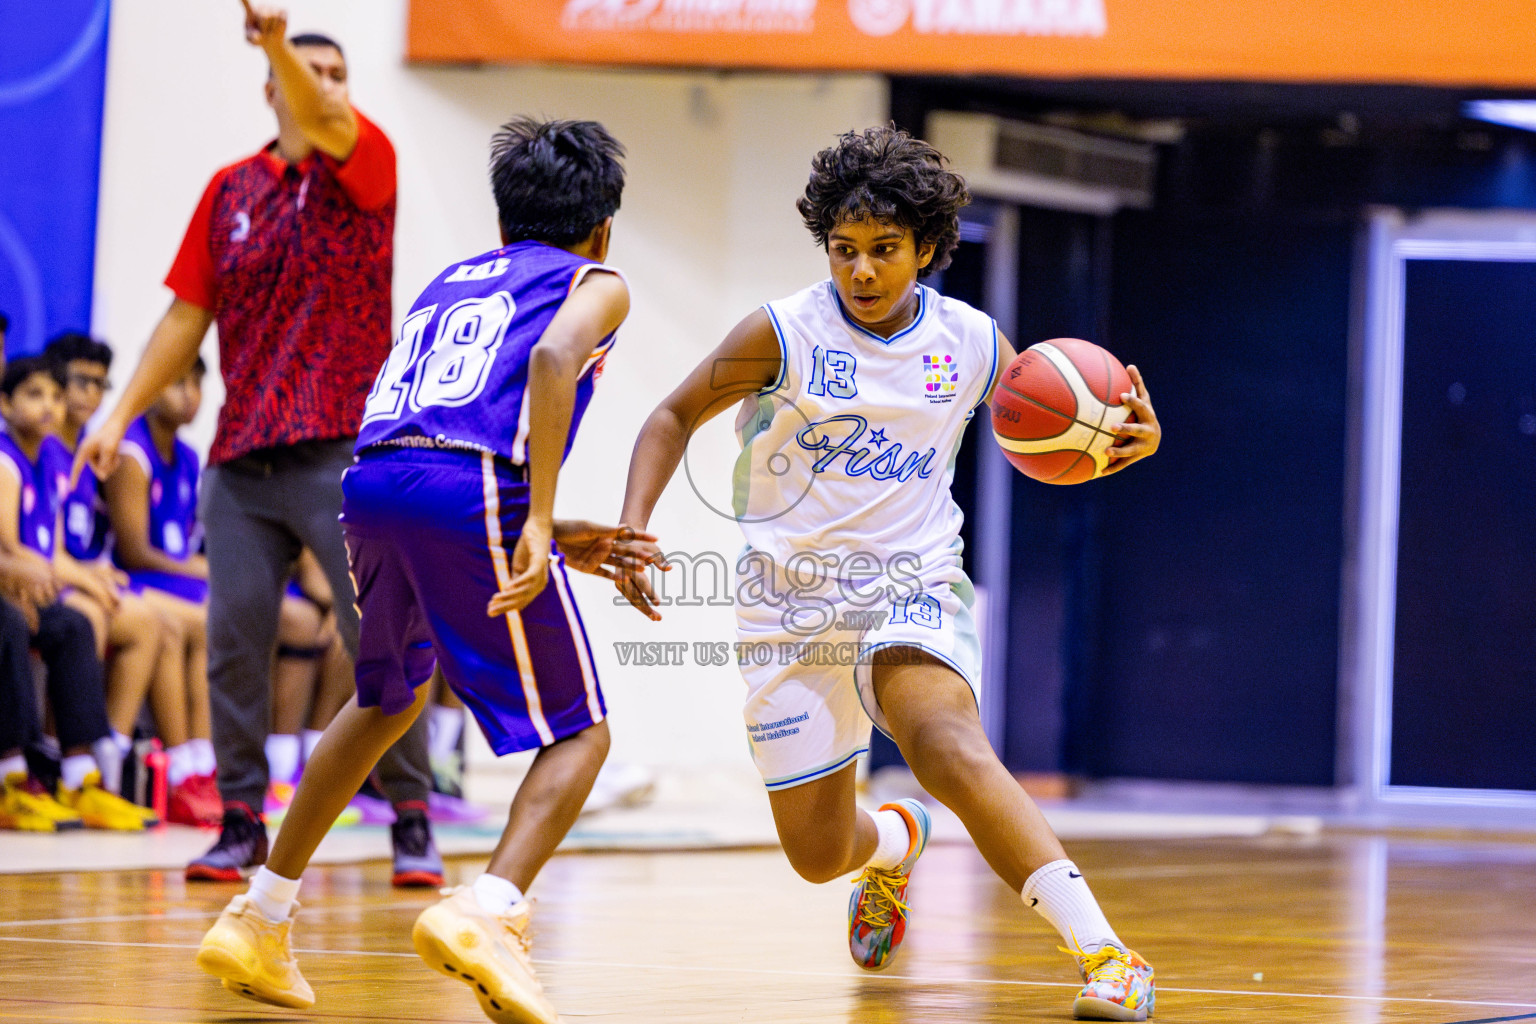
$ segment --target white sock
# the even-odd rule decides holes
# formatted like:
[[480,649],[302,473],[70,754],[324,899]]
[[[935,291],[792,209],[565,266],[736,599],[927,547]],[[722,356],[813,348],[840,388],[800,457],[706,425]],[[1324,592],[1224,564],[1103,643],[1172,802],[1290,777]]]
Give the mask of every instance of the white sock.
[[73,790],[79,790],[83,785],[87,776],[92,772],[99,770],[96,761],[90,754],[77,754],[64,757],[61,763],[61,780],[66,789]]
[[312,756],[315,748],[323,734],[323,730],[305,729],[301,736],[303,760],[306,764]]
[[113,729],[112,737],[122,754],[125,758],[131,752],[133,745],[133,741],[131,737]]
[[906,856],[911,846],[911,836],[904,817],[896,810],[880,810],[871,815],[878,832],[877,848],[870,860],[865,866],[883,870],[891,870],[898,866]]
[[187,742],[192,746],[195,756],[193,775],[214,777],[216,771],[216,757],[211,740],[206,738],[194,738]]
[[19,754],[0,758],[0,783],[9,775],[18,773],[27,775],[28,769],[24,754]]
[[109,735],[92,744],[92,752],[93,758],[100,772],[102,787],[113,794],[121,792],[122,770],[125,754],[119,747],[114,737]]
[[1051,862],[1034,872],[1025,883],[1021,894],[1025,904],[1035,910],[1057,930],[1068,947],[1091,953],[1106,944],[1113,944],[1122,949],[1126,948],[1107,921],[1084,879],[1072,861],[1063,859]]
[[429,750],[431,757],[439,759],[448,757],[456,752],[464,723],[464,711],[460,708],[450,708],[439,705],[433,705],[430,710],[429,727]]
[[172,787],[180,785],[188,778],[198,774],[196,770],[196,753],[192,746],[192,740],[182,744],[171,747],[166,750],[167,762],[167,781]]
[[301,744],[298,734],[268,734],[265,745],[265,753],[269,768],[269,781],[288,783],[292,782],[298,773]]
[[263,866],[253,876],[248,896],[267,920],[276,923],[287,920],[291,915],[301,881],[280,876]]
[[509,880],[486,873],[477,878],[472,887],[475,897],[481,909],[490,914],[504,915],[512,908],[524,901],[524,896],[520,889]]

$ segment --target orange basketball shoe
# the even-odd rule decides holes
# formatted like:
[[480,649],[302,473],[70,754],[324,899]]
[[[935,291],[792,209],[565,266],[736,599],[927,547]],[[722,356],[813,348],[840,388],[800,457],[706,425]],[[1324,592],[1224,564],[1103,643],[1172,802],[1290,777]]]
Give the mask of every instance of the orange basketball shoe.
[[267,920],[247,894],[240,894],[233,897],[212,928],[205,934],[196,956],[196,964],[204,971],[221,979],[226,989],[245,998],[287,1008],[306,1009],[315,1003],[313,991],[298,969],[290,944],[292,917],[279,923]]
[[470,986],[486,1015],[497,1024],[559,1024],[559,1017],[536,975],[530,958],[529,905],[525,902],[505,916],[491,915],[481,908],[471,886],[462,886],[446,891],[444,899],[426,909],[416,920],[411,936],[418,955],[436,971]]
[[1123,950],[1112,944],[1106,944],[1093,953],[1058,947],[1076,958],[1085,985],[1074,1001],[1073,1013],[1077,1019],[1120,1021],[1145,1021],[1154,1013],[1155,997],[1154,969],[1134,951]]

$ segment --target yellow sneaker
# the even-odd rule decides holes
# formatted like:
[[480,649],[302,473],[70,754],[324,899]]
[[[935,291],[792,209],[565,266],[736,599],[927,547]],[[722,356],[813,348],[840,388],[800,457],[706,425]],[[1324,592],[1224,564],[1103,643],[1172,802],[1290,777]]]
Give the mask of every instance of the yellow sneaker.
[[3,794],[0,798],[0,827],[29,831],[50,832],[82,828],[84,824],[77,812],[59,803],[38,780],[23,772],[10,773],[5,779]]
[[313,990],[301,974],[291,949],[290,934],[292,919],[276,923],[267,920],[246,894],[234,896],[212,928],[204,935],[195,962],[204,971],[223,980],[224,988],[245,998],[287,1008],[306,1009],[314,1005]]
[[149,809],[141,807],[103,788],[99,773],[93,772],[87,775],[79,790],[69,790],[61,782],[59,788],[59,801],[76,812],[87,827],[115,831],[141,831],[147,827],[159,824],[159,818]]
[[526,902],[511,915],[497,916],[485,913],[468,885],[444,891],[446,897],[423,912],[414,923],[412,938],[417,953],[432,969],[471,986],[485,1014],[498,1024],[558,1024],[559,1017],[536,976],[530,959],[529,910]]

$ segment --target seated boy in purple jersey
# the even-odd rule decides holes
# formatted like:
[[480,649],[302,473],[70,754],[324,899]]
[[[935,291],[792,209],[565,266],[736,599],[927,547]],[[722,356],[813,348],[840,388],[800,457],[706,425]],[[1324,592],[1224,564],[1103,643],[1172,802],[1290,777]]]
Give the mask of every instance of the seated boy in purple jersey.
[[576,819],[609,747],[605,711],[582,621],[571,598],[564,564],[612,578],[605,564],[628,566],[638,537],[616,528],[552,520],[557,476],[630,298],[623,277],[602,267],[623,184],[620,145],[597,123],[516,119],[493,139],[491,176],[504,246],[446,268],[414,303],[366,402],[354,466],[345,475],[342,519],[362,616],[355,696],[324,731],[268,858],[246,894],[235,897],[203,941],[197,963],[239,995],[282,1006],[309,1007],[315,998],[292,957],[288,932],[300,877],[328,826],[380,757],[426,707],[434,663],[470,710],[497,754],[538,749],[486,874],[421,913],[412,931],[415,948],[431,967],[471,986],[485,1013],[495,1021],[553,1022],[558,1019],[533,970],[528,949],[529,905],[523,893]]
[[[32,641],[47,666],[47,685],[62,754],[59,802],[75,813],[62,815],[98,828],[136,832],[157,821],[153,814],[117,797],[123,756],[110,736],[102,669],[91,624],[83,614],[63,602],[66,588],[95,583],[73,560],[58,552],[62,499],[69,482],[70,455],[52,432],[60,409],[62,370],[45,357],[29,357],[10,362],[0,380],[0,411],[7,428],[0,436],[0,555],[26,564],[46,583],[33,602],[36,624]],[[18,766],[19,750],[0,751],[8,801],[39,795],[37,781]],[[5,716],[18,718],[18,737],[25,746],[40,740],[36,709],[25,705],[1,709]],[[50,804],[39,801],[32,811],[59,816]]]
[[[206,725],[196,739],[187,732],[188,702],[178,652],[165,649],[176,641],[172,625],[141,596],[127,589],[128,577],[108,560],[111,525],[95,473],[87,466],[64,497],[62,538],[65,554],[100,580],[96,594],[78,589],[65,601],[90,620],[97,639],[98,654],[107,664],[106,688],[108,717],[114,740],[125,757],[130,752],[132,731],[148,696],[161,737],[168,749],[170,796],[167,818],[174,823],[198,825],[218,822],[221,812],[212,778],[214,754]],[[107,391],[113,352],[108,345],[83,333],[67,332],[52,339],[43,353],[64,370],[63,412],[53,433],[73,455]]]

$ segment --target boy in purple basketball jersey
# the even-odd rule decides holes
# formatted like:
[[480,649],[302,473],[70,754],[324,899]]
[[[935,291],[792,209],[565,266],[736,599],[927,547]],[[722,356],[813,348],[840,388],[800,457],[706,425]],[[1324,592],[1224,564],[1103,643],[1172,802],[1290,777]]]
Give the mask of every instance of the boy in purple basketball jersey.
[[307,1008],[315,999],[292,957],[287,936],[301,873],[328,827],[381,755],[425,707],[436,662],[498,754],[538,749],[486,874],[421,913],[412,931],[416,950],[433,968],[470,985],[491,1020],[522,1023],[558,1020],[529,960],[527,887],[576,819],[609,748],[604,706],[582,622],[571,597],[564,565],[604,575],[637,559],[632,532],[552,520],[556,478],[630,299],[622,276],[602,266],[623,184],[622,148],[599,124],[516,119],[493,139],[491,174],[504,246],[448,268],[417,298],[367,400],[355,463],[344,479],[343,523],[362,616],[356,694],[319,741],[268,859],[246,895],[236,896],[203,941],[197,963],[235,993],[278,1005]]

